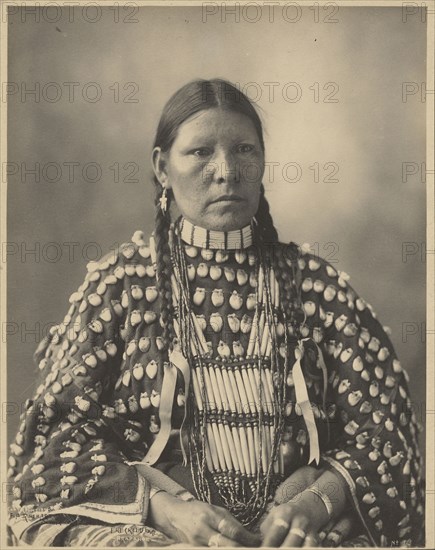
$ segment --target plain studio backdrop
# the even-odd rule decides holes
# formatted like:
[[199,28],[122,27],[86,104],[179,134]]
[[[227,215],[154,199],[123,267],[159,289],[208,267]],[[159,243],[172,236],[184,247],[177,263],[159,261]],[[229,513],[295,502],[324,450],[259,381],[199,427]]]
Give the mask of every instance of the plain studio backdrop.
[[417,417],[424,422],[425,398],[425,184],[423,175],[425,156],[425,79],[426,25],[420,12],[406,13],[399,7],[296,8],[260,7],[218,9],[216,2],[200,7],[83,8],[13,9],[9,18],[8,91],[8,165],[2,169],[8,172],[8,244],[3,243],[3,257],[8,253],[8,323],[3,329],[2,339],[8,338],[8,404],[9,438],[13,437],[19,421],[18,412],[34,390],[37,370],[31,359],[37,344],[52,324],[61,322],[69,307],[68,299],[85,278],[86,264],[129,239],[137,228],[149,234],[153,228],[154,206],[150,153],[160,113],[169,96],[190,79],[222,77],[238,84],[261,108],[268,161],[264,182],[281,242],[310,243],[312,250],[351,276],[350,283],[374,308],[381,322],[390,327],[396,352],[409,373],[411,391]]

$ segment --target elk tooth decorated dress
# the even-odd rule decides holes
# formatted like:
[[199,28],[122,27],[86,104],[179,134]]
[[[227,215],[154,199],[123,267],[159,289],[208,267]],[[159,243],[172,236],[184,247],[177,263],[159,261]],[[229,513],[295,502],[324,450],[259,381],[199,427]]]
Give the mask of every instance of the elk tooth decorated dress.
[[[344,478],[360,531],[371,546],[419,545],[423,530],[422,463],[416,436],[419,428],[411,405],[406,374],[372,308],[350,287],[347,274],[291,243],[273,245],[281,274],[259,257],[251,226],[225,233],[205,230],[183,220],[171,231],[174,268],[172,277],[175,341],[170,353],[163,349],[160,299],[157,289],[154,240],[145,241],[142,232],[98,262],[90,262],[84,283],[71,296],[67,315],[40,344],[34,355],[42,378],[34,396],[27,401],[9,459],[9,478],[11,482],[10,527],[18,540],[37,525],[65,525],[65,518],[85,518],[105,524],[146,524],[151,487],[158,485],[141,473],[140,465],[157,470],[161,464],[176,460],[191,472],[189,490],[197,498],[220,503],[249,527],[256,525],[279,484],[302,464],[327,466]],[[283,309],[282,287],[295,299]]]

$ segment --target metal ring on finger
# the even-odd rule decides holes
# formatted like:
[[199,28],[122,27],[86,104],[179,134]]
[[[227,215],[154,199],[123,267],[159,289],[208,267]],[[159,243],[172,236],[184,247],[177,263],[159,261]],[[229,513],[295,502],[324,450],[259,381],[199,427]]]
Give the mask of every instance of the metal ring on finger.
[[273,524],[274,526],[282,528],[286,530],[287,532],[290,527],[290,525],[288,522],[281,518],[276,518],[273,522]]
[[303,529],[296,527],[292,527],[289,532],[290,535],[294,535],[297,536],[302,539],[305,539],[307,535],[305,531]]
[[217,529],[219,533],[222,533],[225,522],[225,518],[222,518],[219,523],[217,527]]
[[208,541],[208,547],[219,547],[219,545],[220,533],[216,533],[212,535],[211,535]]

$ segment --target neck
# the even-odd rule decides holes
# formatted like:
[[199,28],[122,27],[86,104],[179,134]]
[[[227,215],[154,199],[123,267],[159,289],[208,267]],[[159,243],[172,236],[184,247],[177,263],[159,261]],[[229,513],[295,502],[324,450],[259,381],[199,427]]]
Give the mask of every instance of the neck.
[[190,245],[202,248],[209,249],[240,250],[249,247],[253,242],[253,231],[251,225],[248,225],[239,229],[228,231],[209,230],[193,224],[185,218],[181,218],[179,226],[181,239],[186,243]]

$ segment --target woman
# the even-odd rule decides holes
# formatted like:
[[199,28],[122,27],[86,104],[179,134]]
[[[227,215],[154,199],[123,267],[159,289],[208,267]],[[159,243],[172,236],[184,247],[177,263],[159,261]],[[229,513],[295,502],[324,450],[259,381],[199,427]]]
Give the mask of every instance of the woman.
[[[347,275],[295,245],[279,243],[262,186],[265,157],[261,120],[249,100],[227,81],[199,79],[181,88],[166,104],[159,124],[152,156],[157,191],[155,232],[148,243],[139,231],[115,253],[89,265],[85,281],[71,297],[67,315],[35,353],[43,381],[28,404],[10,456],[10,475],[13,482],[10,525],[17,541],[41,545],[165,545],[177,542],[213,546],[316,546],[353,545],[380,546],[420,544],[423,531],[422,467],[405,373],[372,309],[349,285]],[[174,200],[181,215],[171,224],[170,207]]]

